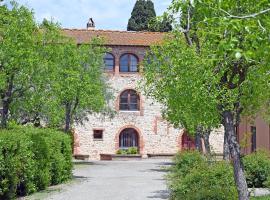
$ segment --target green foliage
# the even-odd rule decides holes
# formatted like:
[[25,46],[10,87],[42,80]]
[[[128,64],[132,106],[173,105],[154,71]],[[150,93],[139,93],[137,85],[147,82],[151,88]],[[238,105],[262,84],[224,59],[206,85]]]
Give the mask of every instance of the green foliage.
[[215,163],[211,163],[207,162],[207,159],[198,152],[183,152],[177,155],[174,161],[175,165],[171,168],[171,172],[168,177],[169,181],[169,187],[171,190],[171,199],[178,200],[182,199],[193,200],[233,200],[237,199],[237,193],[233,177],[233,172],[232,168],[229,164],[221,162]]
[[138,148],[136,147],[130,147],[129,149],[128,147],[127,154],[138,154]]
[[127,149],[121,149],[117,150],[116,154],[121,155],[133,155],[138,154],[138,148],[136,147],[131,147]]
[[148,26],[150,31],[157,32],[168,32],[172,31],[172,22],[173,20],[171,16],[165,13],[161,16],[159,16],[155,18],[152,18],[149,22]]
[[253,197],[251,197],[251,200],[269,200],[270,198],[270,196],[267,195],[267,196]]
[[33,13],[25,7],[16,5],[18,4],[12,2],[11,10],[4,6],[0,6],[0,68],[1,66],[0,75],[0,90],[1,102],[6,111],[2,117],[2,127],[6,127],[7,111],[13,99],[20,98],[24,92],[29,90],[33,84],[32,80],[36,73],[40,70],[38,50],[39,44],[40,33],[34,19]]
[[67,131],[70,131],[72,124],[76,121],[82,121],[88,112],[100,112],[104,110],[106,102],[110,95],[107,92],[106,80],[102,72],[103,60],[103,56],[106,50],[102,45],[102,39],[94,39],[87,44],[77,45],[77,42],[68,37],[64,36],[59,24],[44,20],[41,25],[37,25],[34,20],[33,13],[25,7],[12,3],[10,9],[5,6],[0,7],[0,72],[0,92],[1,102],[5,111],[5,115],[2,115],[2,127],[5,127],[8,118],[17,120],[20,123],[25,124],[30,122],[40,127],[40,120],[46,123],[53,127],[62,127],[66,124]]
[[[152,47],[149,56],[149,61],[145,63],[144,71],[146,84],[145,91],[165,105],[164,112],[168,119],[176,124],[180,122],[189,129],[194,129],[193,126],[197,124],[208,127],[214,127],[221,122],[220,114],[225,110],[231,110],[236,113],[239,105],[244,114],[253,114],[264,109],[269,102],[269,65],[269,57],[267,53],[269,49],[269,42],[268,37],[270,29],[269,16],[269,12],[245,19],[240,19],[233,16],[244,15],[250,13],[255,13],[268,8],[268,1],[260,1],[260,3],[253,1],[194,1],[192,5],[187,1],[175,0],[171,7],[172,14],[182,13],[181,21],[175,26],[179,28],[175,31],[175,35],[170,36],[165,44],[160,47]],[[191,12],[192,19],[187,20],[187,15]],[[189,30],[186,30],[188,26],[189,21]]]
[[8,130],[1,130],[0,135],[0,199],[13,199],[18,195],[25,195],[47,188],[48,186],[64,182],[70,179],[72,167],[71,157],[72,153],[71,148],[71,140],[69,136],[57,131],[50,129],[37,129],[29,127],[14,127]]
[[268,151],[260,150],[258,150],[258,151],[244,157],[243,160],[244,167],[246,175],[247,182],[249,187],[253,187],[258,188],[267,187],[269,186],[270,176],[270,162],[269,155],[270,155]]
[[129,20],[127,30],[130,31],[147,31],[149,30],[148,25],[151,19],[155,18],[156,16],[156,15],[153,2],[150,0],[137,0],[131,14],[131,18]]

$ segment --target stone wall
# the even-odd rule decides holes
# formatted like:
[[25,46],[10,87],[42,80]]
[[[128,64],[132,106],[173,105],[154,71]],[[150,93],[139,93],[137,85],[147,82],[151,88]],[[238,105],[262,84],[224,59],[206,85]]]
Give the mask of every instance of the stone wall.
[[[126,128],[133,128],[139,133],[139,143],[140,153],[144,155],[151,154],[159,154],[164,153],[169,154],[173,154],[180,150],[181,150],[181,135],[183,134],[184,130],[174,128],[166,121],[161,118],[161,105],[153,100],[144,96],[138,88],[138,84],[141,79],[140,73],[119,73],[119,58],[122,54],[127,52],[136,54],[139,58],[141,62],[145,53],[145,48],[139,47],[112,47],[112,52],[116,58],[115,67],[115,71],[107,74],[108,82],[112,89],[114,97],[109,106],[115,111],[115,115],[111,118],[99,115],[90,115],[83,125],[79,124],[75,126],[75,139],[74,154],[80,154],[89,155],[91,160],[97,160],[100,158],[100,154],[115,154],[119,147],[119,133]],[[140,111],[119,111],[119,96],[125,89],[134,89],[140,94]],[[220,129],[215,131],[220,133],[218,134],[211,134],[210,143],[215,151],[221,153],[223,148],[223,129]],[[99,140],[94,140],[93,135],[93,129],[103,129],[103,139]]]

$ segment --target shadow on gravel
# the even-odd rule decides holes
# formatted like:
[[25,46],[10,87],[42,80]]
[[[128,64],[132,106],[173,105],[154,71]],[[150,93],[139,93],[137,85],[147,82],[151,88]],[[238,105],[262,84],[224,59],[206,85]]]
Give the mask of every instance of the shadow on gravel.
[[83,180],[88,179],[91,177],[79,176],[75,176],[74,174],[73,179],[79,180]]
[[147,171],[161,172],[165,173],[170,171],[168,170],[170,169],[163,168],[159,168],[161,169],[150,169]]
[[156,164],[158,165],[170,166],[174,165],[172,162],[161,162],[159,163]]
[[101,166],[105,166],[108,164],[99,162],[98,163],[96,162],[90,162],[84,161],[80,162],[76,161],[78,162],[74,162],[72,163],[76,166],[85,165],[85,166],[88,165],[94,165]]
[[157,191],[151,193],[153,193],[153,196],[149,196],[146,198],[151,199],[167,199],[168,200],[169,198],[169,191],[165,190],[161,190]]

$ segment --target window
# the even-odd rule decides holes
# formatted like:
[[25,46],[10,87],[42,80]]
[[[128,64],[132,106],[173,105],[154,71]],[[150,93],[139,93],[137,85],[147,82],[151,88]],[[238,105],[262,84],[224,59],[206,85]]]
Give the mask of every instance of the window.
[[115,60],[113,55],[109,53],[106,53],[104,57],[104,64],[105,70],[109,71],[113,71],[114,70]]
[[252,152],[256,151],[256,127],[255,126],[251,126],[251,135],[252,133],[251,140],[251,150]]
[[94,140],[102,140],[103,138],[103,130],[93,130],[93,136]]
[[120,96],[120,110],[133,111],[138,111],[139,109],[139,105],[140,101],[139,96],[136,91],[132,90],[125,90]]
[[138,72],[138,59],[135,55],[129,54],[125,54],[121,56],[120,61],[120,72]]

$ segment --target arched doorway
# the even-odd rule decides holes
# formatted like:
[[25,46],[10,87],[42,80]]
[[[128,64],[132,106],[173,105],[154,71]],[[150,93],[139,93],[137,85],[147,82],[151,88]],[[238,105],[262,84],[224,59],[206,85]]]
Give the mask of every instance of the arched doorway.
[[195,150],[195,142],[194,138],[190,137],[185,131],[182,136],[182,150]]
[[122,130],[119,136],[119,149],[127,149],[131,147],[137,147],[139,151],[139,135],[137,131],[135,129],[131,128],[127,128],[123,130]]

